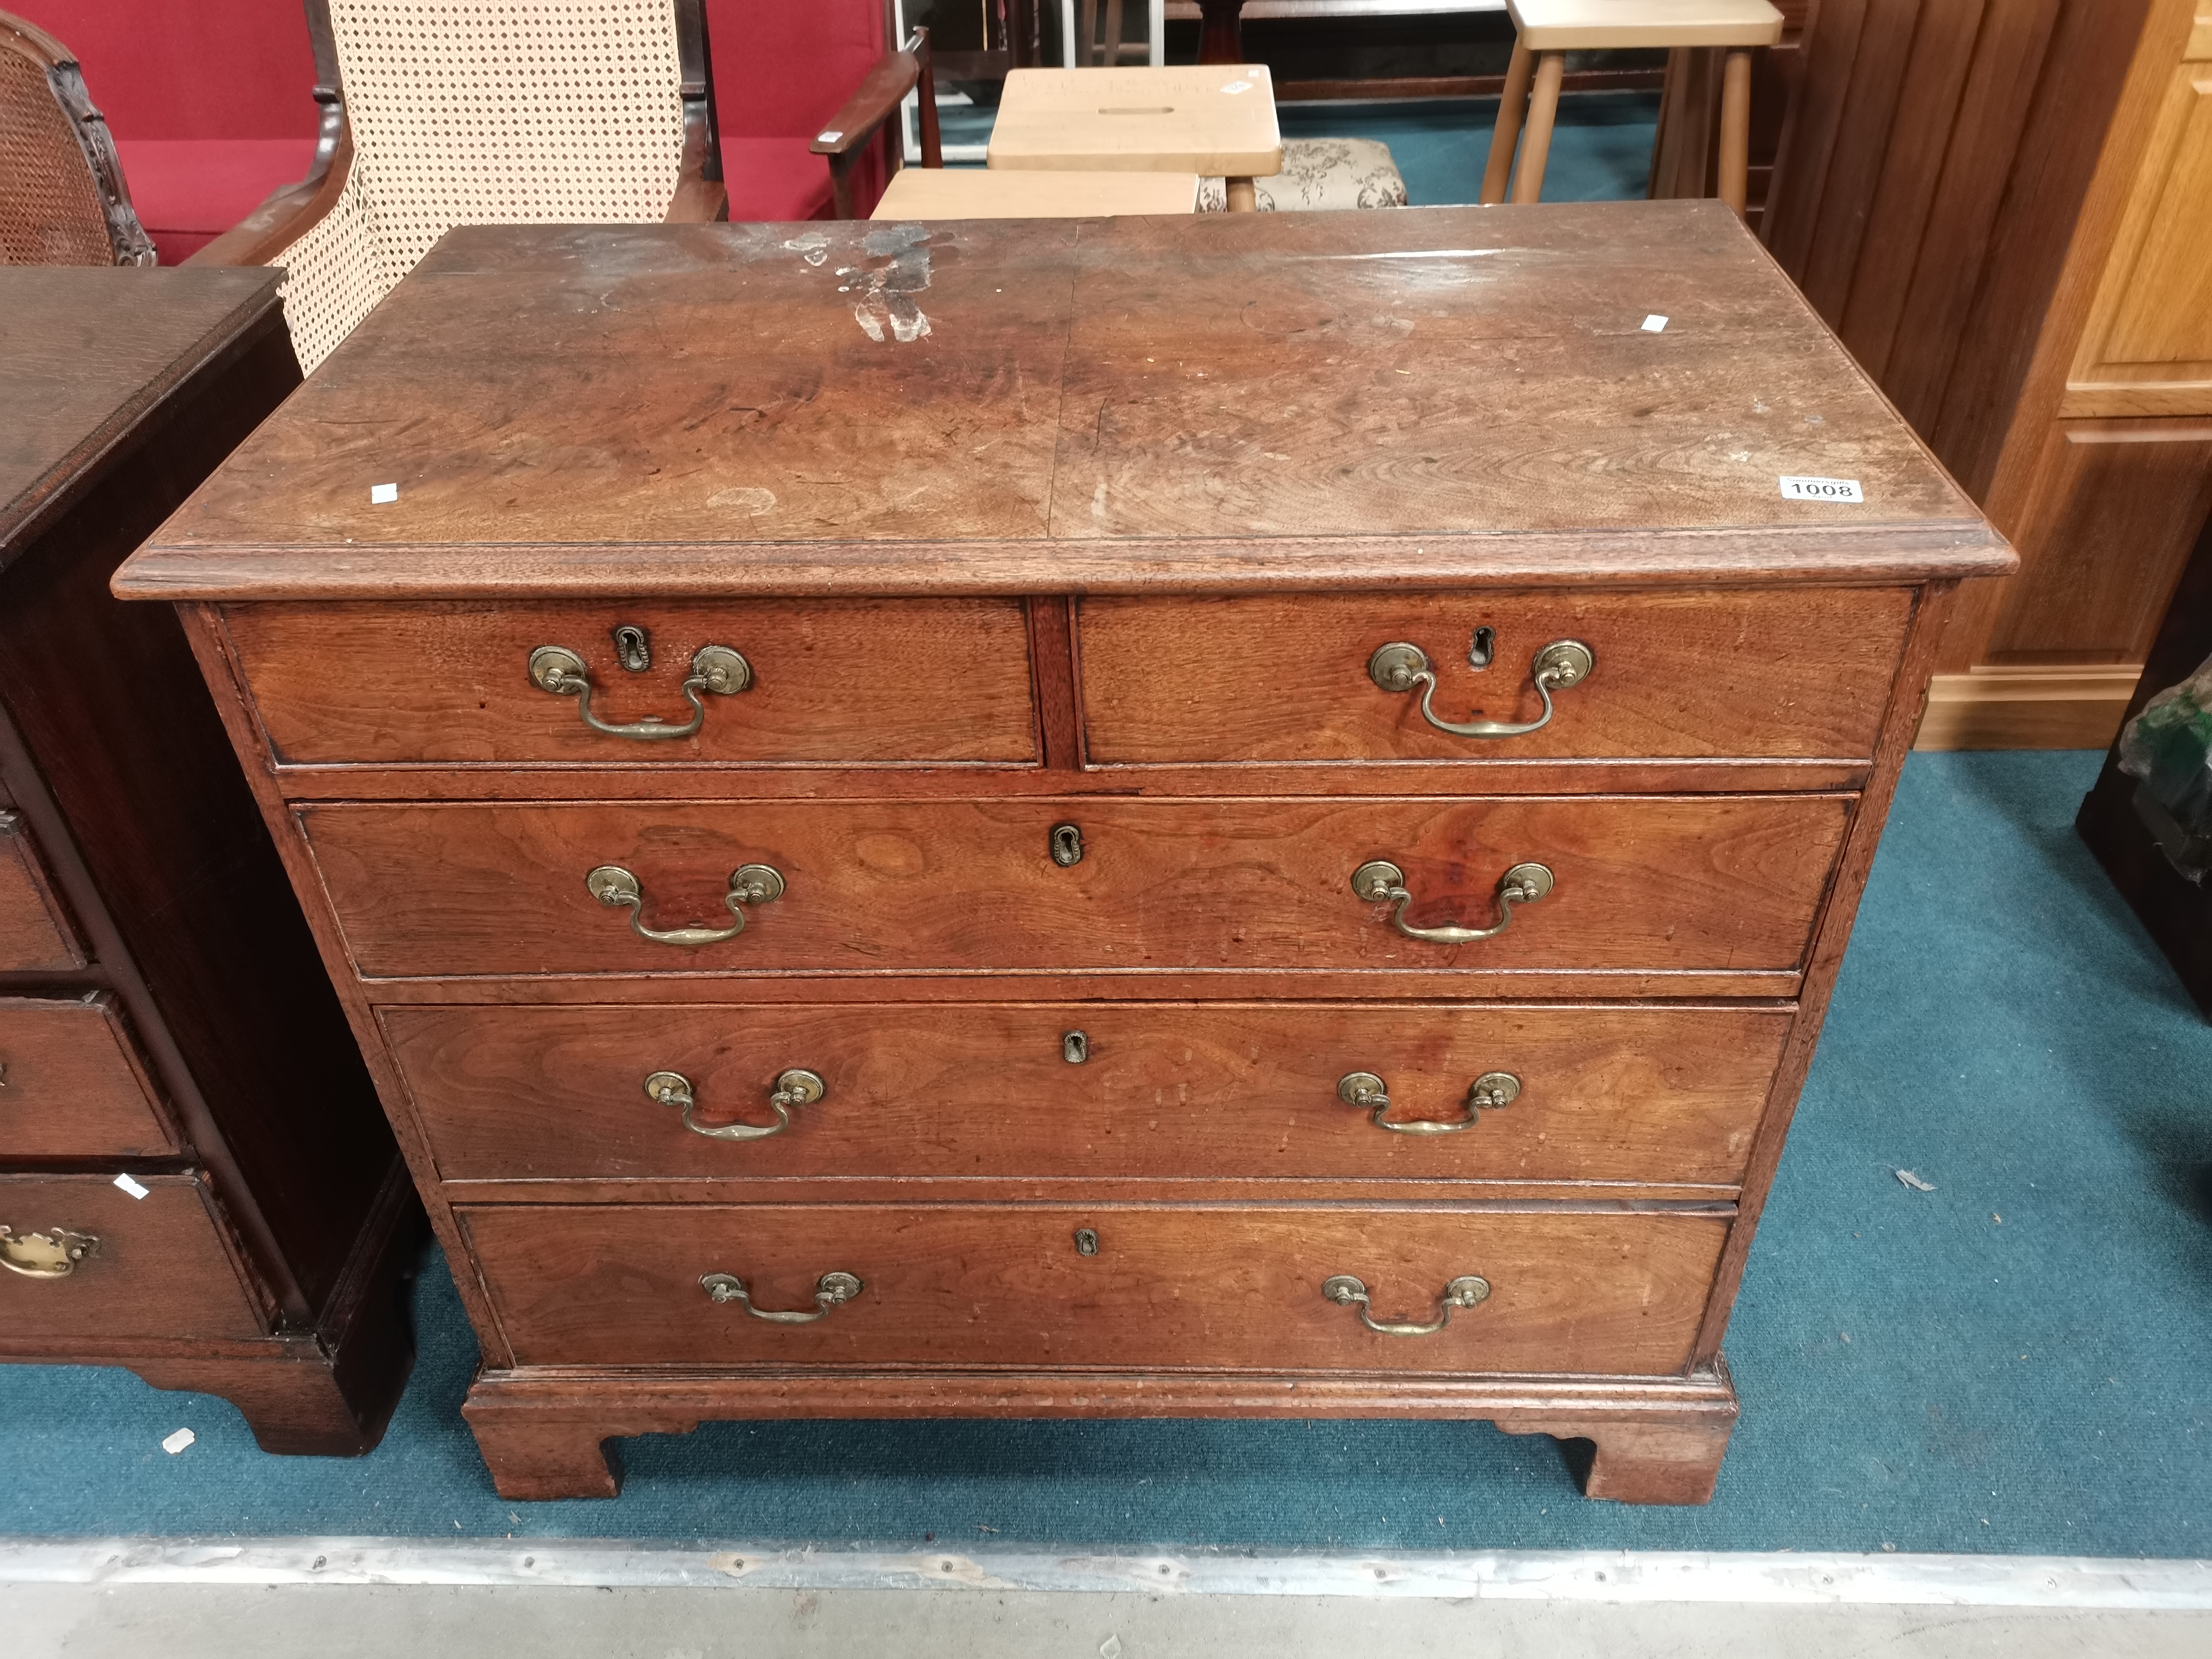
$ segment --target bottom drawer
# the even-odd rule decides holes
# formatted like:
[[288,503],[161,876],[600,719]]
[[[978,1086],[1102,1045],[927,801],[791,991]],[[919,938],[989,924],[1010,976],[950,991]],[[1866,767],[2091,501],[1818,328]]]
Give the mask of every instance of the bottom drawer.
[[[475,1206],[459,1212],[520,1364],[972,1366],[1670,1374],[1686,1368],[1729,1223],[1726,1213],[1508,1212],[1455,1206]],[[1444,1325],[1421,1336],[1381,1334],[1363,1324],[1361,1307],[1328,1299],[1323,1283],[1340,1274],[1363,1281],[1376,1322]],[[758,1312],[820,1315],[801,1324],[756,1317],[743,1299],[716,1300],[701,1281],[712,1273],[741,1280]],[[1466,1275],[1486,1281],[1486,1297],[1446,1310],[1445,1287]],[[817,1302],[827,1274],[860,1281],[846,1301]],[[1095,1255],[1080,1249],[1080,1229],[1095,1237]]]
[[255,1338],[265,1334],[228,1249],[202,1182],[192,1176],[141,1176],[148,1196],[135,1200],[104,1175],[0,1177],[0,1351],[22,1339]]
[[154,1104],[150,1080],[110,993],[70,998],[0,997],[0,1158],[161,1157],[174,1154],[177,1146]]

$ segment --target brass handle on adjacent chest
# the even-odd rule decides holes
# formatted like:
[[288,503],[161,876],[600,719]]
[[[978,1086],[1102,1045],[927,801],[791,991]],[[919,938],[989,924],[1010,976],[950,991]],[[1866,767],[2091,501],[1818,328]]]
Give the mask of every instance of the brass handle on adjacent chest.
[[1403,936],[1425,942],[1457,945],[1493,938],[1508,929],[1515,904],[1534,903],[1552,891],[1556,881],[1548,866],[1537,863],[1518,863],[1505,872],[1498,887],[1498,921],[1488,929],[1455,927],[1415,927],[1408,924],[1405,915],[1413,899],[1405,885],[1404,873],[1395,864],[1378,860],[1364,864],[1353,874],[1352,884],[1356,896],[1370,902],[1395,902],[1392,923]]
[[97,1237],[58,1228],[43,1232],[15,1233],[9,1226],[0,1224],[0,1266],[27,1278],[51,1280],[69,1277],[80,1261],[97,1253],[100,1242]]
[[691,1083],[681,1074],[665,1071],[652,1073],[643,1082],[646,1094],[664,1106],[681,1107],[684,1127],[700,1136],[725,1140],[757,1140],[780,1133],[790,1127],[792,1108],[817,1103],[826,1094],[826,1085],[819,1075],[805,1069],[792,1068],[780,1073],[767,1103],[778,1119],[773,1125],[757,1126],[739,1123],[722,1126],[705,1126],[696,1121],[696,1100]]
[[781,1324],[811,1323],[824,1317],[831,1309],[855,1298],[864,1288],[861,1279],[848,1272],[834,1271],[822,1274],[816,1284],[814,1311],[761,1310],[754,1305],[744,1280],[724,1273],[708,1273],[699,1281],[711,1299],[719,1304],[738,1302],[754,1318]]
[[1396,641],[1379,647],[1370,659],[1367,672],[1375,684],[1387,692],[1402,694],[1421,687],[1420,713],[1433,728],[1451,735],[1482,738],[1503,738],[1530,734],[1549,724],[1555,712],[1552,692],[1580,684],[1594,670],[1594,654],[1589,647],[1578,641],[1565,640],[1552,642],[1537,653],[1531,665],[1532,682],[1540,699],[1541,714],[1533,721],[1518,724],[1479,720],[1456,724],[1439,718],[1432,707],[1438,680],[1427,656],[1419,646]]
[[702,946],[732,939],[745,929],[745,906],[772,902],[781,896],[786,887],[780,872],[766,865],[747,864],[732,872],[724,902],[734,918],[732,926],[717,929],[694,927],[655,930],[643,921],[643,894],[638,878],[625,867],[612,865],[596,867],[586,876],[586,888],[600,902],[611,908],[628,908],[631,928],[641,938],[654,943],[686,947]]
[[591,708],[592,688],[587,668],[580,655],[562,647],[547,645],[534,649],[527,662],[530,682],[550,695],[577,696],[582,723],[595,732],[615,737],[646,740],[679,738],[695,735],[702,728],[706,712],[701,691],[725,697],[745,690],[752,681],[748,660],[732,648],[719,645],[704,646],[692,658],[690,674],[678,688],[694,710],[690,720],[680,726],[666,724],[654,716],[625,725],[604,721]]
[[1522,1087],[1520,1079],[1507,1072],[1488,1072],[1478,1077],[1469,1089],[1463,1117],[1447,1121],[1419,1120],[1386,1122],[1382,1115],[1392,1105],[1384,1080],[1376,1074],[1358,1071],[1341,1077],[1337,1086],[1338,1098],[1358,1109],[1370,1110],[1371,1122],[1379,1128],[1400,1133],[1426,1135],[1456,1133],[1476,1126],[1479,1111],[1503,1107],[1516,1098]]
[[1377,1321],[1371,1315],[1370,1294],[1363,1281],[1352,1275],[1334,1275],[1325,1280],[1321,1290],[1325,1298],[1339,1305],[1357,1307],[1360,1321],[1370,1329],[1384,1335],[1407,1337],[1431,1334],[1445,1329],[1454,1309],[1473,1307],[1489,1297],[1492,1286],[1482,1277],[1469,1275],[1455,1278],[1444,1287],[1437,1317],[1429,1324]]

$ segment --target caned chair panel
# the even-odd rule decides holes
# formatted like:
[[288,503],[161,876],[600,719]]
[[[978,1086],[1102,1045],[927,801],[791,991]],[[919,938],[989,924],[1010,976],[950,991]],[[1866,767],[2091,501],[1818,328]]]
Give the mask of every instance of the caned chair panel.
[[20,19],[0,12],[0,265],[153,264],[155,252],[132,210],[103,118],[89,101],[78,65],[60,42]]
[[466,224],[662,222],[678,186],[685,141],[680,48],[672,0],[330,0],[328,7],[354,155],[343,191],[332,210],[281,253],[287,309],[302,368],[312,369],[452,227]]

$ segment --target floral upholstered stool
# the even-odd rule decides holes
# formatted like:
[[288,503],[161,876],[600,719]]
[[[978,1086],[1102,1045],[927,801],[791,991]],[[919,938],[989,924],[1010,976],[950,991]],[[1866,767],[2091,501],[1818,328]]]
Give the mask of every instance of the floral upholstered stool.
[[[1281,173],[1254,180],[1259,210],[1324,210],[1407,206],[1407,187],[1387,145],[1378,141],[1356,138],[1322,138],[1283,141]],[[1209,213],[1226,210],[1224,179],[1214,176],[1200,179],[1198,210]]]

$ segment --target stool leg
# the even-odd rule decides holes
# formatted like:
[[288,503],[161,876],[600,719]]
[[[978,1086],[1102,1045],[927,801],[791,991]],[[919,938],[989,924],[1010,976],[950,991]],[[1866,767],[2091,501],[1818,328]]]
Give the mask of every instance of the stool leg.
[[1748,144],[1751,94],[1751,56],[1747,51],[1730,51],[1726,58],[1722,100],[1718,167],[1718,193],[1741,217],[1746,213],[1747,200]]
[[1512,198],[1516,204],[1532,204],[1540,200],[1564,72],[1564,53],[1550,52],[1542,54],[1538,64]]
[[1506,200],[1516,145],[1522,131],[1534,70],[1534,55],[1516,39],[1510,59],[1492,139],[1480,199],[1483,204],[1498,204]]
[[1229,212],[1256,212],[1256,192],[1255,180],[1251,178],[1231,178],[1224,179],[1225,207]]

